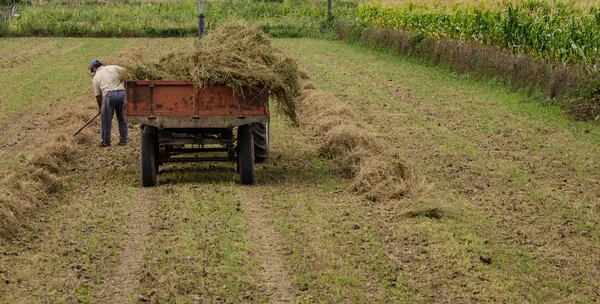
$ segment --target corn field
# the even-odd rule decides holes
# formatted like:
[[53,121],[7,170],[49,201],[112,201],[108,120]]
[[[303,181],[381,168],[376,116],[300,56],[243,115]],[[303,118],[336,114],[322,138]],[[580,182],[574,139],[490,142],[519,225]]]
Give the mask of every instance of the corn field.
[[[581,64],[596,68],[599,59],[600,5],[577,5],[573,2],[566,3],[535,0],[517,1],[495,4],[494,8],[478,5],[455,6],[451,13],[441,1],[434,5],[408,3],[400,7],[387,7],[380,4],[364,4],[357,7],[355,2],[334,1],[333,12],[337,20],[352,19],[382,28],[401,29],[421,33],[425,36],[443,39],[448,38],[499,47],[515,53],[523,53],[548,61]],[[139,37],[174,36],[189,36],[197,34],[197,1],[146,1],[134,2],[122,0],[103,3],[91,1],[65,1],[23,4],[19,8],[20,17],[8,20],[5,24],[0,24],[0,35],[11,36],[32,36]],[[284,2],[266,1],[219,0],[206,3],[207,29],[231,19],[239,19],[261,23],[267,31],[277,36],[307,36],[316,37],[323,35],[326,7],[324,2],[292,0]]]
[[[411,6],[413,10],[432,11],[441,11],[452,12],[465,9],[469,7],[477,7],[484,10],[501,10],[505,9],[507,2],[516,5],[524,0],[383,0],[380,2],[387,6]],[[575,1],[569,0],[563,0],[580,9],[587,10],[592,7],[598,5],[598,0],[579,0]],[[552,3],[557,2],[554,0],[540,0],[547,3]],[[365,1],[369,3],[374,1]]]
[[583,64],[596,68],[599,59],[598,52],[600,45],[600,6],[594,6],[584,11],[573,4],[556,3],[550,4],[544,1],[522,1],[515,4],[505,2],[503,10],[486,10],[475,7],[469,7],[450,13],[443,11],[426,12],[412,9],[410,5],[402,7],[385,7],[379,4],[365,4],[357,7],[356,19],[383,28],[393,28],[419,32],[428,37],[455,39],[500,47],[515,53],[524,53],[541,59],[563,63]]

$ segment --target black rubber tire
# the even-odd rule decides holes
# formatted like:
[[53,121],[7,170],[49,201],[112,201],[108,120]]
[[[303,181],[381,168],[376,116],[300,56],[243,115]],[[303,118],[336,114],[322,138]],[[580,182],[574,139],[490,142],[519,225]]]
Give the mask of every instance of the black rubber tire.
[[154,140],[154,146],[155,154],[154,158],[155,162],[155,171],[157,175],[161,164],[160,158],[161,159],[160,155],[159,142],[159,136],[158,134],[159,132],[157,128],[154,128],[154,135],[155,133]]
[[141,140],[141,171],[142,187],[152,187],[156,185],[157,181],[157,162],[156,135],[155,128],[150,126],[144,126],[143,128]]
[[254,137],[252,134],[250,125],[244,125],[239,127],[238,128],[237,140],[238,148],[238,165],[241,183],[247,185],[254,184],[255,180],[254,159]]
[[256,163],[260,163],[264,162],[268,159],[270,155],[269,140],[269,122],[265,123],[256,123],[252,124],[252,132],[254,139],[254,154]]

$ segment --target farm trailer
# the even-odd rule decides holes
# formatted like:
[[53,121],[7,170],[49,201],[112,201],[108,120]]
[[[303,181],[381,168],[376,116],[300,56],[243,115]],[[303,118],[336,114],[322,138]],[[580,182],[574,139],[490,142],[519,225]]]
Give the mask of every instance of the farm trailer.
[[255,180],[255,162],[267,160],[269,153],[269,126],[270,114],[268,106],[268,94],[267,89],[257,92],[246,89],[241,94],[237,94],[231,89],[223,85],[198,86],[186,81],[126,81],[127,105],[125,113],[129,122],[141,124],[141,178],[143,187],[156,186],[159,166],[167,162],[237,161],[241,184],[253,184]]

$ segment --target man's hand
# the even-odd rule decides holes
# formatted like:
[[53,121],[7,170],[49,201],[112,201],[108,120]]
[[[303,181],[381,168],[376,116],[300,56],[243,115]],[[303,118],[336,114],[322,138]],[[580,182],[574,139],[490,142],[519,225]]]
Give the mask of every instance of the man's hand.
[[96,96],[96,100],[98,105],[99,111],[98,110],[99,115],[101,113],[102,99],[102,95],[98,95],[100,96]]

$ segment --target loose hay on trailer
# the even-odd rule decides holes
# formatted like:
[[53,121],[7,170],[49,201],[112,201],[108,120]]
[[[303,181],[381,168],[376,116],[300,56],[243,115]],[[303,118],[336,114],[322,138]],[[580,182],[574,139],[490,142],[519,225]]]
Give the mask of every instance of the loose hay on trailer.
[[[266,160],[269,155],[269,96],[273,97],[279,108],[296,125],[296,114],[295,99],[300,89],[298,82],[298,69],[295,62],[273,46],[269,37],[261,31],[259,27],[236,22],[225,25],[198,41],[194,40],[182,47],[162,56],[156,61],[144,61],[139,58],[130,63],[124,64],[125,69],[120,78],[126,81],[128,107],[126,111],[129,121],[142,124],[141,170],[143,186],[155,186],[158,167],[165,162],[237,160],[242,184],[251,184],[255,181],[254,162]],[[222,157],[181,157],[182,154],[195,154],[204,152],[214,153],[219,152],[227,153]]]
[[274,46],[270,38],[257,25],[251,25],[241,22],[232,22],[222,26],[198,40],[194,39],[171,51],[162,55],[156,60],[145,60],[139,56],[124,64],[125,70],[120,76],[120,80],[155,80],[188,81],[199,86],[224,85],[243,97],[246,91],[256,94],[263,90],[267,90],[279,109],[295,124],[296,120],[296,104],[295,100],[300,91],[298,76],[299,72],[296,62]]

